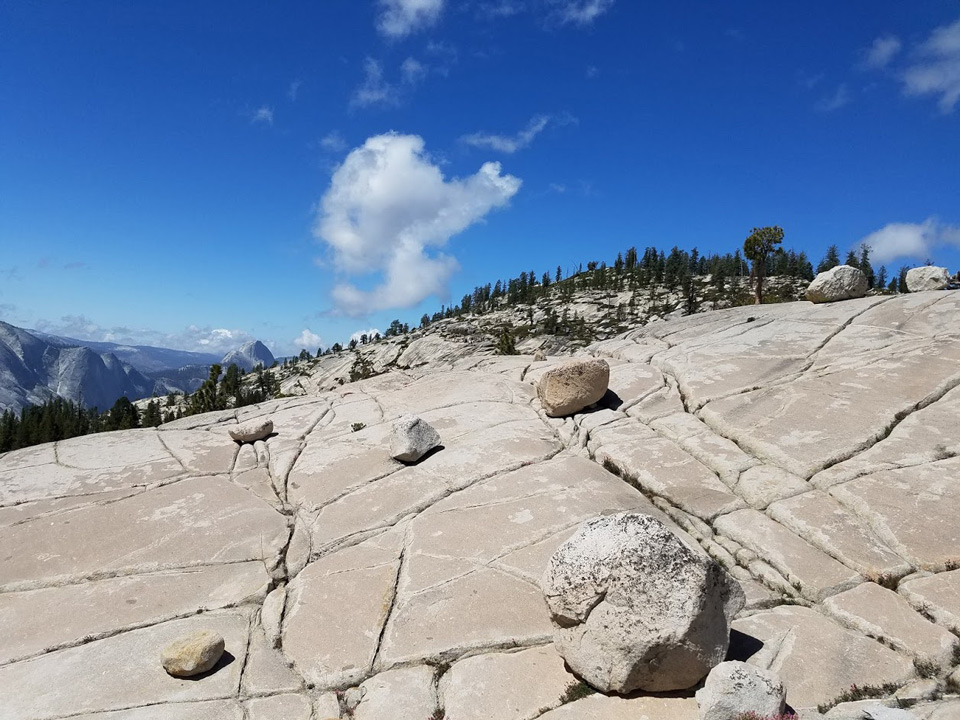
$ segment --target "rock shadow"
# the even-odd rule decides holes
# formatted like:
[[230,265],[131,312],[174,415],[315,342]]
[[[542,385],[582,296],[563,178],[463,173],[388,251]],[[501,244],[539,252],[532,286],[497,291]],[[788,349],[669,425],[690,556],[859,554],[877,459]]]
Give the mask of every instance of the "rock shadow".
[[235,662],[237,658],[226,649],[216,664],[209,671],[195,675],[176,679],[187,681],[199,681],[211,676]]
[[758,639],[754,637],[731,628],[729,648],[724,661],[738,661],[745,662],[764,647],[764,643]]
[[418,460],[409,462],[405,461],[399,461],[403,465],[407,467],[411,467],[419,465],[429,458],[432,457],[439,452],[445,449],[445,446],[441,444],[433,448],[418,459]]

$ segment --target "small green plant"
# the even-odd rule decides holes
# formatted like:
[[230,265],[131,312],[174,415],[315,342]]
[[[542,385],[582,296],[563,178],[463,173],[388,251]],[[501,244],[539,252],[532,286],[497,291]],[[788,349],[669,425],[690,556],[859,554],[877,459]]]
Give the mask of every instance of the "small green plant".
[[366,427],[365,423],[361,422],[355,422],[351,424],[351,430],[354,432],[360,431]]
[[935,678],[939,673],[940,668],[936,662],[927,659],[915,658],[913,664],[917,675],[922,678]]
[[560,704],[565,704],[582,699],[596,693],[596,690],[584,682],[580,681],[569,685],[559,700]]
[[830,702],[818,705],[818,711],[823,715],[839,703],[887,697],[893,694],[899,689],[899,685],[895,683],[885,683],[880,685],[867,685],[859,686],[855,684],[851,685],[849,689],[844,691]]

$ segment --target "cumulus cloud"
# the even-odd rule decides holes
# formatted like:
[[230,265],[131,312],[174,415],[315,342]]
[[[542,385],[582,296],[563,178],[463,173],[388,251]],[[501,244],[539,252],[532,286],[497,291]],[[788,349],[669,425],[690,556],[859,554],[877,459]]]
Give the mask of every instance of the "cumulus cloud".
[[444,0],[379,0],[380,10],[377,20],[377,29],[384,35],[391,38],[402,38],[416,31],[433,25],[438,21],[444,7]]
[[214,354],[223,354],[257,338],[243,330],[191,325],[183,330],[175,332],[165,332],[148,329],[119,326],[105,327],[84,315],[65,315],[57,320],[40,320],[35,323],[37,330],[51,334],[83,340],[115,343],[125,345],[143,345]]
[[891,35],[887,35],[876,38],[873,42],[870,47],[864,50],[861,65],[867,69],[881,69],[886,67],[900,51],[902,47],[902,43],[898,37]]
[[936,28],[931,34],[917,49],[912,62],[902,74],[901,78],[904,84],[904,92],[909,95],[930,95],[939,96],[938,105],[942,112],[951,113],[960,99],[960,18],[954,23]]
[[437,251],[453,236],[480,221],[493,209],[505,206],[521,187],[519,178],[501,174],[500,163],[484,163],[477,173],[467,177],[447,179],[425,151],[422,137],[389,133],[368,138],[364,145],[351,151],[334,173],[329,188],[321,200],[314,235],[329,247],[337,270],[348,275],[378,274],[381,283],[369,291],[343,281],[332,290],[337,311],[357,317],[381,309],[412,307],[430,295],[448,296],[447,282],[459,266],[454,258]]
[[367,335],[368,340],[372,339],[376,335],[381,335],[380,331],[376,327],[372,327],[366,330],[359,330],[355,332],[350,336],[349,341],[355,341],[360,344],[362,335]]
[[611,8],[615,0],[549,0],[553,18],[563,24],[587,25]]
[[291,341],[296,348],[310,350],[321,347],[323,343],[321,336],[313,332],[309,328],[304,328],[298,337]]
[[899,258],[910,258],[922,261],[932,257],[936,248],[945,245],[960,247],[960,227],[942,224],[934,218],[929,218],[922,223],[891,223],[863,238],[857,245],[865,244],[872,248],[872,259],[876,262],[884,263]]
[[272,109],[266,106],[262,106],[254,111],[251,118],[251,123],[256,124],[262,123],[273,126],[274,114]]

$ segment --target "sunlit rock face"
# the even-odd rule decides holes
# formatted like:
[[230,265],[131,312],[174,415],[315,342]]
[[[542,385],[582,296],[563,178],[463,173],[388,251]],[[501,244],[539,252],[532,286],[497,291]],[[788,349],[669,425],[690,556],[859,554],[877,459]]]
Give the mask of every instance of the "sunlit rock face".
[[[491,718],[698,718],[695,698],[588,693],[558,654],[540,581],[552,555],[587,521],[624,512],[651,516],[713,558],[740,584],[746,605],[732,622],[730,657],[776,671],[795,710],[830,703],[852,685],[906,684],[915,678],[915,657],[951,672],[958,626],[960,470],[960,292],[858,298],[824,305],[800,303],[723,310],[637,327],[585,350],[609,363],[609,391],[597,406],[563,418],[549,418],[537,398],[536,383],[561,357],[495,356],[491,347],[455,341],[375,347],[386,373],[328,388],[333,356],[304,367],[303,395],[142,429],[82,437],[0,455],[0,717],[43,719],[329,717],[430,717],[443,708],[449,720]],[[222,636],[225,653],[214,669],[192,681],[170,677],[158,660],[164,646],[199,629]],[[444,446],[411,466],[390,457],[393,422],[410,413],[436,429]],[[265,439],[238,445],[228,430],[267,417],[275,428]]]

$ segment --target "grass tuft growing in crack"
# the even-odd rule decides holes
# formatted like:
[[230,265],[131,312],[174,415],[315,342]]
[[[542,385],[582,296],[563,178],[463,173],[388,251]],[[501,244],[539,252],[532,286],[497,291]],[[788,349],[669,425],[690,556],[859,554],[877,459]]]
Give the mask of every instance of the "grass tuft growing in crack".
[[596,693],[597,691],[583,681],[578,681],[567,687],[564,693],[560,696],[559,701],[561,705],[573,702],[587,697]]
[[896,683],[889,682],[878,685],[865,685],[859,686],[855,684],[851,685],[849,689],[841,693],[831,701],[817,705],[818,712],[824,714],[840,703],[857,701],[861,700],[882,698],[892,695],[901,687]]

